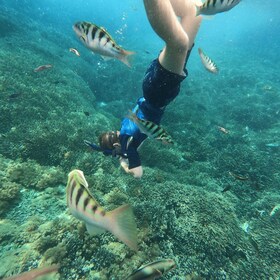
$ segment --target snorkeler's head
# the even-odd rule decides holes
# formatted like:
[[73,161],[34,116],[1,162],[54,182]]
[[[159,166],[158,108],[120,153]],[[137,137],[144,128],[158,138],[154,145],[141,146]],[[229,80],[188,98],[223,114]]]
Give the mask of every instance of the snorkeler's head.
[[109,149],[112,150],[115,148],[115,144],[120,144],[119,136],[119,132],[117,131],[109,131],[111,132],[106,132],[102,133],[99,137],[99,144],[102,149],[107,150]]

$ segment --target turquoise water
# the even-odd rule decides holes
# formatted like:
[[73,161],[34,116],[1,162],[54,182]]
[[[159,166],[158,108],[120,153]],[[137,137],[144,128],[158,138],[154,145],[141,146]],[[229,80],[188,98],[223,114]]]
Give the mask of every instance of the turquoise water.
[[[92,152],[82,143],[85,138],[95,143],[101,132],[120,128],[120,122],[142,94],[142,79],[147,67],[163,47],[163,43],[152,30],[147,19],[142,1],[115,1],[111,0],[87,1],[0,0],[0,279],[37,268],[55,264],[60,264],[59,274],[49,279],[125,279],[139,266],[161,259],[172,258],[178,267],[163,275],[162,279],[280,279],[280,212],[277,207],[280,203],[280,136],[280,79],[278,74],[279,62],[279,1],[243,1],[231,11],[208,18],[204,18],[188,64],[189,77],[183,82],[180,94],[167,108],[161,124],[171,135],[175,143],[172,147],[152,140],[145,141],[140,151],[144,174],[142,180],[135,180],[121,170],[117,159]],[[83,170],[93,196],[108,211],[126,203],[132,204],[138,229],[139,251],[134,252],[109,233],[93,237],[88,234],[83,223],[72,216],[67,209],[65,191],[68,173],[75,168]],[[133,57],[131,69],[116,60],[105,61],[98,55],[93,55],[77,40],[71,25],[80,20],[90,21],[104,27],[121,46],[136,53]],[[215,62],[220,70],[216,76],[203,69],[197,50],[200,46]],[[52,68],[37,73],[33,71],[37,66],[51,64]],[[69,48],[79,49],[80,58],[69,52]],[[230,133],[223,133],[218,127],[224,127]]]

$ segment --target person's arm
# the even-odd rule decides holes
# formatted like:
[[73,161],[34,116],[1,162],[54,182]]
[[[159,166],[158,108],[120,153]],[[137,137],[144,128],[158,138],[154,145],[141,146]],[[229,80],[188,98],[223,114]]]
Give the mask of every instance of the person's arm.
[[126,171],[124,172],[131,174],[136,178],[141,178],[143,174],[143,169],[141,165],[141,161],[137,149],[142,141],[138,142],[133,139],[130,135],[124,134],[125,135],[120,135],[120,141],[122,149],[122,153],[126,158],[121,157],[120,159],[120,163],[121,167]]

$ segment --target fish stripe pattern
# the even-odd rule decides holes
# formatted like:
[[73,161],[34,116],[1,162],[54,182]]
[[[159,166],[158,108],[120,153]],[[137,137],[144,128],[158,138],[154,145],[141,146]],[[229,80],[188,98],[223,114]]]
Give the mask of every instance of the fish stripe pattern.
[[[215,7],[217,1],[215,0],[213,0],[213,5],[212,3],[213,7]],[[209,2],[210,4],[210,1]]]
[[212,73],[216,74],[219,70],[217,66],[210,58],[211,57],[209,57],[205,54],[201,48],[198,48],[199,55],[201,59],[202,64],[203,64],[206,69],[207,70]]
[[77,192],[77,194],[75,200],[75,205],[78,206],[80,199],[83,193],[83,189],[81,188],[79,188]]
[[161,128],[157,126],[154,126],[151,130],[152,135],[156,135],[155,136],[159,135],[159,130],[160,132]]
[[90,199],[89,197],[86,197],[84,201],[83,208],[84,212],[85,211],[89,203]]
[[66,191],[67,204],[72,215],[86,224],[86,227],[90,234],[101,234],[106,230],[110,232],[132,249],[137,251],[137,228],[131,206],[127,204],[121,206],[111,211],[107,212],[99,205],[90,192],[88,188],[88,184],[81,170],[74,170],[69,173]]
[[101,40],[105,35],[106,34],[102,31],[100,31],[99,34],[99,39]]
[[145,120],[138,118],[136,114],[131,111],[130,111],[128,116],[127,117],[138,126],[139,130],[144,134],[145,134],[149,137],[159,140],[160,140],[165,143],[173,143],[173,141],[171,137],[163,128],[156,124],[150,121]]
[[75,189],[76,183],[77,182],[73,181],[71,187],[70,197],[70,201],[72,201],[73,195],[73,193]]
[[201,14],[204,15],[214,15],[218,13],[225,12],[230,10],[234,7],[239,4],[241,0],[206,0],[206,2],[200,6],[198,6],[196,5],[197,10],[196,14],[197,16]]
[[97,205],[92,205],[92,209],[93,213],[95,213],[98,207]]
[[119,46],[117,44],[108,32],[103,28],[96,25],[92,23],[86,22],[76,22],[73,27],[74,31],[78,37],[87,48],[94,52],[99,54],[103,57],[115,58],[121,61],[125,64],[130,67],[129,60],[128,62],[128,57],[135,53],[123,49]]
[[97,28],[94,26],[93,26],[91,31],[91,35],[92,41],[94,39],[97,31]]

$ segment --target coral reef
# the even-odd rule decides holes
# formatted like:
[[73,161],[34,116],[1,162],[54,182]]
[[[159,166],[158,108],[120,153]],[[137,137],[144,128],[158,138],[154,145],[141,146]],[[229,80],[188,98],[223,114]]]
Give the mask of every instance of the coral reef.
[[[233,279],[280,279],[279,210],[270,216],[271,210],[280,203],[279,189],[280,179],[279,104],[279,78],[275,70],[275,50],[271,44],[264,60],[259,60],[261,56],[232,42],[227,47],[234,51],[224,59],[222,73],[214,77],[203,74],[195,61],[191,59],[188,81],[182,85],[181,94],[166,109],[162,124],[171,135],[175,142],[173,146],[164,145],[155,141],[146,141],[140,151],[144,172],[142,180],[136,180],[123,172],[116,158],[104,157],[102,153],[93,152],[82,143],[84,139],[96,141],[100,132],[119,128],[121,119],[141,94],[141,80],[147,66],[157,52],[144,51],[135,43],[142,57],[134,62],[133,71],[115,61],[105,63],[98,57],[94,57],[81,47],[81,57],[73,56],[67,49],[78,45],[70,29],[71,25],[70,18],[65,25],[56,26],[48,12],[49,4],[41,11],[37,3],[30,3],[19,8],[17,2],[2,0],[3,9],[0,13],[0,96],[0,143],[0,279],[51,264],[60,264],[58,279],[80,279],[112,280],[125,279],[135,269],[143,264],[163,258],[172,258],[178,266],[161,279],[207,279],[212,280]],[[85,172],[91,193],[107,211],[126,203],[132,204],[138,225],[139,251],[135,253],[108,233],[96,236],[89,236],[84,224],[73,217],[68,213],[65,197],[65,188],[69,171],[77,167]],[[42,64],[52,64],[52,68],[36,73],[32,70]],[[224,135],[217,126],[224,126],[230,132]],[[217,55],[224,56],[223,50],[217,49]],[[240,175],[235,177],[231,173]],[[222,192],[227,187],[228,191]]]

